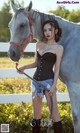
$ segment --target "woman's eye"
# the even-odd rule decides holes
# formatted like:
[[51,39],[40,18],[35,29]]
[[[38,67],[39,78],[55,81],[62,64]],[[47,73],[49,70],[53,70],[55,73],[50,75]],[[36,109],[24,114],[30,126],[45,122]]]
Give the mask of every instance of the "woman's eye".
[[21,25],[20,23],[20,28],[24,28],[25,26],[25,24],[23,22]]
[[45,28],[44,31],[45,32],[46,32]]
[[52,31],[51,27],[49,30],[50,31]]

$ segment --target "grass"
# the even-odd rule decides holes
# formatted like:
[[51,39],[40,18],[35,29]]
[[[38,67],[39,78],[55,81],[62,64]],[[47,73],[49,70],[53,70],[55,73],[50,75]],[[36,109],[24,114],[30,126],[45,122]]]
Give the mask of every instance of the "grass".
[[[10,58],[6,57],[0,57],[0,68],[15,68],[15,62],[13,62]],[[21,58],[20,62],[18,63],[21,65],[25,65],[33,62],[34,61],[34,57],[27,57],[25,58]]]

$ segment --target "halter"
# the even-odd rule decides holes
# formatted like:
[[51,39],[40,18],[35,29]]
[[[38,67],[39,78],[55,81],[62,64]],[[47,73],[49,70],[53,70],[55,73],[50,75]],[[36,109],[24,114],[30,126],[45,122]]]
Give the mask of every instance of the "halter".
[[12,42],[9,43],[17,46],[20,47],[21,51],[22,54],[24,52],[23,45],[27,45],[26,44],[30,38],[33,38],[32,28],[31,17],[29,15],[28,17],[30,30],[30,34],[26,37],[25,41],[24,39],[22,43]]

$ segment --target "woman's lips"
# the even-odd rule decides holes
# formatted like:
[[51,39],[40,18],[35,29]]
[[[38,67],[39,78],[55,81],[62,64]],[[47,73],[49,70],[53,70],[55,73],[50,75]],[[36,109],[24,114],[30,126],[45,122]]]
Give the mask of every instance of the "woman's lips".
[[48,35],[45,37],[49,38],[51,36]]

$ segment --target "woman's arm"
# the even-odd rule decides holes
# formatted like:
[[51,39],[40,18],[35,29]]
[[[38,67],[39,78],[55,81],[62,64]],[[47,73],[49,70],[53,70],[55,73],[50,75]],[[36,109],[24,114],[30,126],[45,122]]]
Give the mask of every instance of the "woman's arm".
[[50,89],[49,94],[52,95],[53,95],[55,90],[56,90],[56,86],[59,75],[60,65],[63,53],[63,47],[60,45],[57,51],[56,56],[56,61],[54,71],[54,81],[52,87]]
[[20,73],[24,71],[26,69],[34,68],[37,67],[37,47],[38,43],[37,42],[36,47],[35,60],[34,62],[23,66],[19,67],[19,71],[18,72]]
[[33,68],[37,67],[37,58],[35,53],[35,61],[34,62],[23,66],[18,69],[21,71],[25,71],[23,70]]
[[57,81],[59,76],[60,65],[63,53],[63,47],[60,45],[57,51],[57,56],[55,65],[54,70],[54,82],[52,87],[54,88],[52,89],[56,88]]

